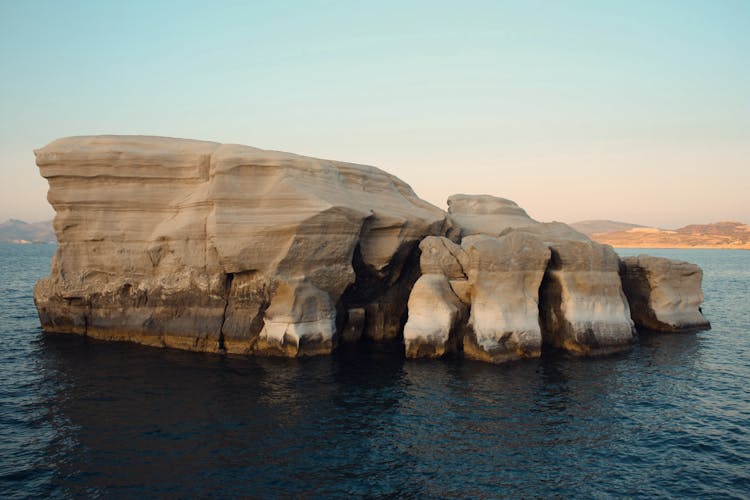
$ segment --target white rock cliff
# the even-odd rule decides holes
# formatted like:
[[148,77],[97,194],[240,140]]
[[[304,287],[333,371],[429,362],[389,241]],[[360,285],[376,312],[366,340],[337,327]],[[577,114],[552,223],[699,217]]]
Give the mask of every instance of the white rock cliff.
[[702,314],[700,306],[703,301],[702,282],[702,270],[697,265],[686,262],[644,255],[633,257],[627,257],[622,260],[622,280],[625,293],[630,303],[634,320],[639,327],[651,330],[671,332],[711,328],[709,322]]
[[448,214],[417,197],[408,184],[377,168],[228,144],[144,136],[95,136],[60,139],[35,152],[41,174],[50,181],[48,199],[57,213],[54,224],[59,244],[49,277],[39,280],[34,295],[43,330],[192,350],[268,355],[299,356],[331,353],[338,342],[403,341],[406,357],[434,357],[461,352],[468,357],[493,363],[539,356],[544,346],[586,355],[626,350],[635,339],[633,323],[652,329],[675,330],[709,326],[700,313],[700,269],[691,264],[642,258],[621,262],[610,246],[596,243],[562,223],[538,223],[513,201],[486,195],[451,195]]
[[[469,314],[467,324],[452,329],[464,335],[460,342],[467,357],[496,363],[522,358],[539,357],[544,345],[582,355],[604,354],[628,349],[635,339],[635,331],[627,300],[622,289],[619,273],[619,258],[610,246],[598,244],[563,223],[538,223],[512,201],[485,195],[455,195],[449,198],[449,234],[460,242],[469,262],[463,266],[467,278],[460,288],[468,297]],[[430,265],[427,272],[442,272],[449,278],[458,278],[448,265]]]
[[419,270],[405,265],[424,236],[441,233],[445,213],[417,197],[407,184],[378,168],[318,159],[236,145],[152,137],[101,136],[60,139],[35,152],[42,175],[50,181],[49,200],[57,212],[55,228],[59,243],[50,277],[40,281],[34,293],[44,330],[85,334],[97,338],[123,340],[196,350],[299,355],[331,352],[349,309],[366,309],[365,333],[380,339],[399,336],[408,296]]

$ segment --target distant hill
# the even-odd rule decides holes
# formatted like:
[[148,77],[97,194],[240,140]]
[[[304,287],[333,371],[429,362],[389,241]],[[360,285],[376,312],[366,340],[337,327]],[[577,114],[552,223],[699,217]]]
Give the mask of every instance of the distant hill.
[[0,243],[52,243],[56,242],[56,238],[51,221],[46,221],[35,223],[28,223],[19,220],[11,219],[4,222],[0,223]]
[[626,231],[633,228],[644,227],[640,225],[616,221],[606,220],[587,220],[569,224],[576,230],[589,236],[595,233],[608,233],[618,231]]
[[726,221],[700,225],[695,224],[672,230],[668,230],[646,227],[632,227],[628,229],[605,232],[596,232],[588,234],[593,240],[623,248],[705,248],[750,249],[750,226],[740,222]]

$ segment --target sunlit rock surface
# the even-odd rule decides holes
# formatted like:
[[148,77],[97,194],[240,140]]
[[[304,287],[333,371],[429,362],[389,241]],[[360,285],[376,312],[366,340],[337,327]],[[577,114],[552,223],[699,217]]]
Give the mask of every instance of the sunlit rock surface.
[[458,351],[460,339],[459,325],[465,317],[466,307],[454,293],[446,276],[441,274],[424,274],[416,282],[410,295],[408,305],[410,313],[404,328],[404,335],[405,353],[407,357],[437,357],[449,353]]
[[467,357],[484,361],[499,362],[522,358],[537,357],[542,353],[542,332],[540,328],[538,295],[540,286],[550,258],[550,250],[538,238],[516,231],[511,231],[500,237],[476,238],[466,238],[464,243],[469,256],[468,277],[471,288],[471,309],[468,329],[463,341],[464,352]]
[[462,248],[445,237],[428,236],[420,242],[419,248],[421,253],[420,260],[420,270],[422,274],[441,274],[445,276],[449,279],[466,279],[466,269],[468,265],[468,256]]
[[538,223],[513,201],[506,199],[488,195],[473,195],[458,194],[448,197],[448,219],[452,226],[452,234],[456,234],[459,239],[468,236],[477,234],[497,236],[508,228],[524,227]]
[[456,250],[445,251],[457,247],[445,238],[430,238],[422,243],[422,272],[442,273],[451,280],[454,291],[470,308],[467,326],[459,329],[463,334],[462,344],[466,357],[494,362],[539,356],[544,345],[582,355],[602,354],[628,349],[635,339],[633,323],[619,277],[619,258],[610,246],[598,244],[563,223],[538,223],[513,201],[486,195],[454,195],[449,198],[448,232],[459,241],[469,261],[461,266],[467,280],[461,280],[457,268]]
[[611,246],[597,243],[563,223],[545,223],[519,230],[539,237],[551,249],[551,258],[540,289],[540,320],[545,344],[577,354],[590,355],[611,353],[628,349],[635,339],[634,323],[631,319],[628,302],[623,292],[619,274],[619,258]]
[[708,329],[711,325],[703,315],[700,308],[704,298],[701,286],[702,282],[702,271],[699,266],[686,262],[644,255],[633,257],[627,257],[622,260],[622,283],[630,305],[633,319],[638,326],[649,330],[673,332],[678,331]]
[[57,212],[54,225],[59,243],[50,277],[40,281],[34,293],[44,330],[78,333],[98,338],[124,340],[196,350],[295,355],[329,353],[347,319],[347,309],[365,309],[364,334],[380,339],[396,338],[401,332],[408,294],[419,273],[414,263],[417,244],[426,236],[441,233],[445,212],[422,200],[401,180],[377,168],[228,144],[156,137],[126,136],[62,138],[35,152],[39,168],[50,184],[48,199]]
[[98,136],[61,139],[36,152],[38,166],[50,185],[48,199],[57,212],[54,225],[59,244],[49,277],[39,280],[34,294],[43,330],[193,350],[295,357],[330,353],[339,342],[402,341],[406,357],[436,357],[461,351],[468,358],[496,363],[539,356],[545,347],[587,356],[626,350],[635,339],[634,321],[643,328],[669,331],[708,327],[698,307],[702,300],[700,268],[691,264],[641,256],[621,261],[610,246],[597,243],[563,223],[538,223],[513,201],[486,195],[453,195],[447,213],[418,198],[407,184],[377,168],[213,142],[138,136]]

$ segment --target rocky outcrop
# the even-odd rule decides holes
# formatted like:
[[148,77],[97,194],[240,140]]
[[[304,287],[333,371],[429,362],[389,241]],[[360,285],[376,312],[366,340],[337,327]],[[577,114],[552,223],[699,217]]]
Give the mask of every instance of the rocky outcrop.
[[420,261],[420,270],[422,274],[440,274],[445,276],[450,280],[459,280],[466,279],[466,271],[468,268],[468,256],[462,248],[445,237],[441,237],[429,236],[422,240],[419,246],[421,254]]
[[635,339],[635,330],[619,277],[619,259],[611,247],[599,244],[563,223],[538,223],[512,201],[485,195],[456,195],[449,198],[449,224],[451,236],[461,241],[461,247],[469,258],[469,264],[462,264],[467,280],[462,280],[451,266],[456,259],[446,259],[447,265],[436,265],[433,255],[444,256],[450,253],[436,251],[439,242],[448,249],[453,244],[445,238],[433,238],[425,249],[429,251],[429,263],[421,266],[431,272],[443,272],[470,307],[467,326],[459,329],[465,333],[462,343],[465,355],[474,359],[495,362],[539,356],[544,345],[582,355],[604,354],[628,349]]
[[403,332],[406,357],[436,357],[461,350],[462,333],[461,329],[465,321],[468,300],[459,298],[454,288],[454,282],[466,282],[466,270],[468,266],[468,257],[461,247],[444,237],[428,236],[419,244],[420,254],[419,267],[422,275],[417,281],[409,296],[408,309],[408,319]]
[[61,139],[35,152],[42,175],[50,181],[49,200],[58,214],[54,223],[59,245],[49,277],[40,281],[34,295],[44,330],[198,350],[287,355],[292,356],[330,352],[349,319],[358,320],[349,311],[365,310],[365,319],[359,333],[380,339],[396,338],[402,330],[408,295],[419,271],[409,263],[416,259],[416,246],[425,236],[442,233],[444,212],[418,198],[406,183],[377,168],[234,145],[166,138],[105,136]]
[[459,329],[466,312],[466,307],[453,292],[447,277],[441,274],[423,274],[415,284],[409,298],[408,307],[410,312],[403,331],[406,356],[414,358],[419,357],[438,357],[448,353],[453,353],[459,350],[461,337]]
[[[377,168],[234,145],[153,137],[98,136],[61,139],[36,152],[38,166],[50,185],[48,199],[58,213],[53,224],[59,243],[50,276],[39,281],[33,294],[44,330],[194,350],[265,355],[300,356],[330,353],[339,342],[403,340],[406,357],[434,357],[459,352],[470,358],[492,362],[538,357],[545,347],[586,355],[626,350],[635,338],[632,318],[641,326],[660,330],[692,328],[708,323],[696,310],[701,300],[700,269],[685,263],[639,260],[621,262],[610,246],[595,243],[563,223],[538,223],[513,201],[490,196],[458,195],[450,197],[448,214],[418,198],[407,184]],[[630,308],[621,283],[625,282]]]
[[543,340],[539,322],[539,309],[538,296],[541,283],[550,258],[550,250],[536,237],[517,231],[511,231],[500,237],[466,237],[463,243],[469,255],[468,281],[471,288],[471,309],[468,329],[463,341],[465,355],[470,358],[497,363],[521,358],[538,357],[541,353]]
[[527,213],[513,201],[489,195],[473,195],[457,194],[448,197],[448,218],[451,228],[450,236],[460,239],[464,237],[477,234],[497,236],[507,229],[523,227],[539,223],[529,217]]
[[708,329],[711,325],[701,312],[700,306],[703,301],[702,282],[702,270],[696,264],[645,255],[634,257],[627,257],[622,260],[622,281],[624,290],[631,307],[632,318],[639,327],[649,330],[670,332]]
[[563,223],[549,223],[520,229],[525,232],[537,235],[551,249],[551,258],[540,289],[540,320],[545,343],[553,347],[577,354],[590,355],[611,353],[628,349],[635,339],[634,325],[630,317],[629,305],[623,291],[619,274],[619,259],[612,247],[594,242]]

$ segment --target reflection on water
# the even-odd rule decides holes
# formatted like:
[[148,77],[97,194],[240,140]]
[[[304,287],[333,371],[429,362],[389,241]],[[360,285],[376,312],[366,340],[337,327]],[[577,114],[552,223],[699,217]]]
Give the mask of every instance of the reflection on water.
[[[239,495],[252,491],[266,494],[472,496],[529,492],[566,494],[608,491],[633,495],[649,484],[616,481],[619,474],[633,474],[632,467],[669,460],[650,438],[688,447],[686,461],[703,440],[682,431],[689,424],[682,401],[696,376],[698,336],[647,338],[638,352],[593,361],[559,357],[498,367],[469,361],[405,361],[397,352],[364,350],[343,352],[334,357],[300,360],[237,358],[159,350],[124,344],[106,344],[68,336],[43,336],[39,347],[42,386],[54,387],[43,404],[54,435],[37,465],[51,469],[50,490],[86,496],[98,493],[128,496],[139,494],[209,495],[216,491]],[[672,471],[655,494],[692,481]]]
[[[0,496],[322,496],[485,497],[508,496],[665,496],[748,495],[750,448],[750,397],[744,383],[750,375],[750,349],[745,308],[726,309],[728,317],[711,316],[714,331],[683,335],[644,335],[632,352],[594,359],[555,356],[498,366],[462,360],[405,361],[398,346],[346,349],[331,357],[296,360],[232,357],[147,348],[130,344],[89,341],[80,337],[40,334],[26,283],[40,270],[31,268],[4,282],[5,304],[15,304],[1,313],[7,348],[0,353],[0,429],[5,439],[0,444]],[[707,309],[715,311],[742,297],[720,295],[727,273],[720,262],[700,262],[706,270]],[[736,272],[728,286],[748,300],[749,273]],[[739,293],[734,279],[745,284]]]

